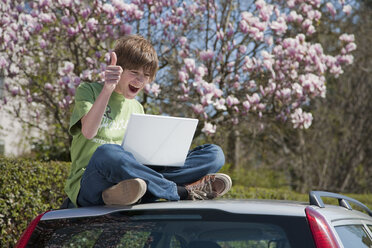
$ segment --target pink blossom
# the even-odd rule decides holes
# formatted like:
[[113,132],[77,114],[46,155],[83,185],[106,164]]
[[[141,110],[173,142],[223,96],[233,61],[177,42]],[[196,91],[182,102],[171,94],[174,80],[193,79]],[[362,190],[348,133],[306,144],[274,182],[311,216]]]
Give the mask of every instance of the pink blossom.
[[183,46],[187,43],[187,38],[183,36],[179,38],[179,41],[182,47]]
[[346,15],[350,15],[351,11],[352,11],[352,7],[350,5],[346,5],[344,6],[343,7],[343,11]]
[[311,113],[302,112],[304,111],[301,108],[297,108],[291,115],[292,122],[294,126],[294,128],[297,128],[306,129],[310,127],[312,123],[313,117]]
[[11,93],[13,97],[18,95],[20,92],[20,90],[18,86],[14,86],[11,91]]
[[187,87],[183,82],[181,85],[181,88],[185,94],[189,93],[190,89],[191,88]]
[[179,80],[182,82],[186,83],[186,80],[187,82],[189,76],[188,76],[187,72],[183,71],[179,71],[178,74]]
[[80,30],[76,27],[77,28],[69,27],[67,30],[68,35],[71,36],[75,36],[79,31]]
[[351,42],[347,44],[345,48],[347,53],[351,53],[349,52],[356,50],[357,46],[354,42]]
[[40,20],[44,23],[52,23],[54,21],[53,14],[45,13],[41,13],[39,16]]
[[272,66],[274,62],[273,57],[273,55],[268,53],[268,52],[264,50],[261,53],[262,58],[263,56],[263,63],[264,67],[268,69],[272,69]]
[[296,11],[292,10],[292,12],[291,10],[288,16],[287,14],[287,22],[298,22],[298,16],[299,16]]
[[286,1],[288,6],[289,7],[291,8],[295,7],[295,2],[297,1],[293,0],[288,0]]
[[178,16],[182,16],[184,12],[184,9],[182,7],[178,7],[176,10],[176,15]]
[[74,96],[76,91],[76,88],[74,87],[68,87],[67,92],[68,90],[68,94],[71,96]]
[[62,6],[66,7],[70,7],[72,3],[72,0],[58,0],[58,1]]
[[208,135],[214,134],[216,131],[216,125],[210,124],[212,123],[205,122],[202,131],[203,132]]
[[297,83],[295,83],[292,85],[292,89],[294,93],[297,97],[297,98],[301,98],[303,95],[303,89],[301,85]]
[[270,27],[275,31],[277,35],[281,35],[285,33],[287,29],[287,26],[284,18],[282,17],[280,17],[276,20],[278,21],[273,21]]
[[278,91],[276,92],[278,93],[276,93],[279,98],[285,99],[289,99],[291,95],[291,91],[292,93],[291,89],[287,88],[283,88],[285,89],[282,89]]
[[244,45],[240,45],[242,46],[239,46],[239,52],[243,54],[246,53],[247,49],[248,48]]
[[157,97],[161,91],[159,84],[153,83],[151,84],[146,84],[145,88],[144,89],[147,94],[154,94],[155,97]]
[[144,12],[140,10],[136,9],[138,10],[135,10],[134,15],[136,19],[140,20],[143,16]]
[[74,64],[68,61],[65,61],[64,60],[62,68],[61,66],[58,71],[61,76],[66,75],[70,73],[74,70]]
[[19,67],[13,63],[10,65],[9,72],[12,74],[18,74],[19,72]]
[[309,74],[299,76],[299,80],[304,90],[308,92],[312,95],[315,96],[320,95],[321,97],[325,97],[326,88],[325,85],[325,79],[323,76],[319,76],[311,73],[307,73]]
[[200,102],[204,105],[202,106],[206,106],[209,105],[213,103],[212,98],[213,98],[213,94],[209,93],[209,94],[202,95]]
[[80,77],[75,77],[73,81],[74,81],[75,87],[79,85],[81,81]]
[[[267,22],[272,14],[273,10],[273,5],[266,4],[265,1],[262,0],[260,4],[260,6],[259,15],[263,22]],[[257,3],[256,1],[256,5],[257,7]]]
[[102,7],[103,11],[111,17],[111,18],[114,17],[115,13],[115,9],[114,8],[111,4],[105,3]]
[[53,84],[47,83],[44,85],[44,88],[47,90],[53,91],[52,90],[55,88],[51,85]]
[[239,100],[234,96],[229,95],[226,99],[226,102],[229,107],[231,107],[231,106],[239,104]]
[[307,35],[311,35],[315,33],[315,31],[316,31],[314,26],[312,25],[310,25],[307,30],[306,33]]
[[247,55],[244,59],[244,69],[248,71],[252,71],[255,67],[255,62],[254,58],[252,59],[249,57]]
[[80,14],[84,19],[88,17],[90,15],[91,11],[89,7],[85,8],[80,10]]
[[247,111],[249,111],[251,107],[251,105],[249,101],[244,101],[243,104],[244,109]]
[[126,8],[126,3],[125,5],[124,1],[120,0],[113,0],[111,1],[112,3],[119,12],[121,12],[125,10]]
[[94,18],[89,18],[89,19],[86,24],[86,25],[90,32],[97,30],[98,21]]
[[354,59],[353,55],[341,55],[343,56],[339,56],[338,55],[337,60],[340,64],[346,64],[348,65],[353,63]]
[[201,60],[206,61],[213,59],[214,55],[214,52],[211,50],[205,50],[200,52],[200,56]]
[[220,31],[217,31],[217,39],[219,40],[223,40],[224,36],[224,32],[222,30],[218,30]]
[[129,25],[125,24],[121,24],[120,27],[120,29],[121,33],[126,34],[130,34],[132,30],[132,27]]
[[195,68],[195,60],[191,58],[187,58],[183,60],[185,61],[184,62],[185,64],[187,69],[191,72],[193,72]]
[[62,24],[64,24],[66,26],[70,25],[70,17],[66,16],[63,16],[61,19]]
[[303,29],[306,30],[311,26],[312,26],[312,22],[313,24],[312,20],[308,19],[305,19],[302,24]]
[[221,89],[215,88],[214,89],[213,94],[214,92],[214,97],[217,97],[218,98],[222,96],[223,95],[223,91]]
[[239,26],[241,30],[244,34],[247,34],[249,30],[249,27],[247,22],[243,20],[241,22],[240,20]]
[[336,15],[336,11],[332,3],[330,2],[329,1],[326,5],[327,9],[333,17]]
[[223,111],[227,110],[226,106],[225,105],[226,100],[222,98],[221,99],[217,99],[214,103],[214,105],[213,103],[214,107],[218,110],[222,110]]
[[84,70],[80,76],[80,78],[82,78],[84,80],[92,80],[93,71],[92,71],[88,69],[86,70]]
[[29,94],[27,94],[26,99],[27,103],[31,103],[33,99],[31,95]]
[[39,4],[40,8],[47,7],[49,7],[51,4],[50,0],[39,0]]
[[355,40],[355,38],[353,34],[350,35],[345,33],[343,34],[339,37],[340,42],[341,41],[343,41],[348,43],[356,41]]
[[160,93],[161,91],[160,86],[159,84],[153,83],[152,84],[151,90],[152,92],[155,96],[156,98]]
[[249,21],[253,16],[253,14],[251,12],[245,11],[241,13],[241,18],[246,21],[249,22]]
[[331,70],[330,68],[330,73],[334,74],[335,76],[336,79],[340,74],[344,73],[343,72],[342,67],[338,65],[332,65]]
[[194,71],[194,72],[199,79],[201,79],[207,72],[207,68],[206,68],[202,66],[198,66]]
[[250,96],[247,94],[246,96],[248,100],[251,104],[251,105],[256,104],[258,104],[260,100],[260,96],[256,93],[255,93],[251,96]]
[[200,104],[195,104],[197,105],[192,105],[192,107],[193,111],[197,114],[201,114],[204,113],[204,107]]
[[1,56],[0,59],[0,68],[4,68],[3,69],[7,67],[8,65],[8,63],[6,59],[4,58],[6,57]]

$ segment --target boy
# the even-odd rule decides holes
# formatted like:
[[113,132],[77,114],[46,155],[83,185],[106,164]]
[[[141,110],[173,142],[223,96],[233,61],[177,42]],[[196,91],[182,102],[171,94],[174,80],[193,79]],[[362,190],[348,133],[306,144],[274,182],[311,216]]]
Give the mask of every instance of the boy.
[[130,205],[139,202],[150,202],[161,198],[169,200],[192,199],[211,199],[224,194],[231,188],[231,180],[229,176],[216,172],[224,165],[224,156],[222,151],[217,145],[202,145],[189,152],[183,167],[152,167],[143,165],[136,161],[132,154],[124,150],[120,145],[124,135],[127,123],[131,113],[144,113],[143,107],[135,98],[140,91],[155,78],[158,67],[158,60],[156,52],[152,45],[140,35],[129,35],[118,40],[111,55],[111,62],[105,71],[104,84],[96,83],[82,83],[77,89],[75,97],[75,106],[71,117],[69,130],[73,137],[71,148],[71,157],[72,161],[71,170],[65,186],[65,190],[69,198],[75,206],[109,205],[113,204]]

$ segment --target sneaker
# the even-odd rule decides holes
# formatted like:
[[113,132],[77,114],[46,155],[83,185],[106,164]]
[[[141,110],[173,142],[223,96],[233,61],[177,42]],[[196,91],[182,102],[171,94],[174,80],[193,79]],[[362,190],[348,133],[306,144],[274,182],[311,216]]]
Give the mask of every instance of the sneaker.
[[232,183],[231,179],[228,175],[220,173],[215,173],[213,174],[209,174],[205,176],[199,180],[193,183],[186,185],[185,187],[188,192],[188,200],[206,200],[215,198],[223,195],[229,191],[232,187]]
[[107,189],[102,192],[102,196],[103,200],[106,205],[130,205],[138,202],[145,193],[147,188],[147,186],[144,180],[137,178],[133,179],[130,179],[122,181],[115,185]]

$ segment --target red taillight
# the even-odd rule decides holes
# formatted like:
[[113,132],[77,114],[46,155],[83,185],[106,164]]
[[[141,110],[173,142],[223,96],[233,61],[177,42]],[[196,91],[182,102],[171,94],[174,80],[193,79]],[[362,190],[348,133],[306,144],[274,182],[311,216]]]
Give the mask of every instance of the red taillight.
[[336,239],[336,238],[333,233],[325,218],[319,213],[312,208],[308,206],[305,210],[312,234],[317,248],[340,248]]
[[44,214],[48,212],[46,212],[39,215],[30,223],[26,229],[22,234],[20,238],[17,243],[16,242],[15,248],[22,248],[26,247],[27,244],[32,234],[38,223]]

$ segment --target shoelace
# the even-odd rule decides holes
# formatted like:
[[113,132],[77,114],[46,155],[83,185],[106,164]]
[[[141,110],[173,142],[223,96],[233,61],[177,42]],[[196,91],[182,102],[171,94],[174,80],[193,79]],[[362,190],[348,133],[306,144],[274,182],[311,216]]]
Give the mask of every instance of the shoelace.
[[202,182],[195,185],[191,185],[186,188],[188,192],[190,200],[206,200],[215,198],[217,195],[217,193],[213,191],[212,182],[213,182],[215,178],[213,177],[208,177]]

